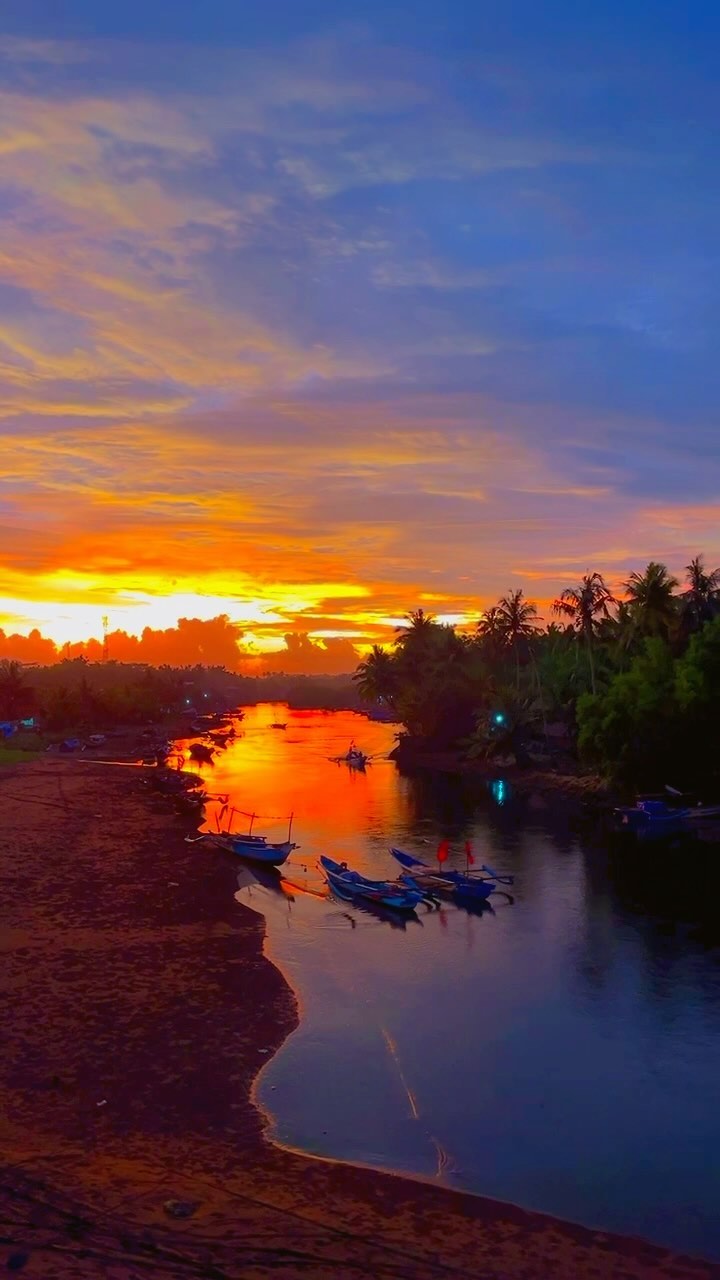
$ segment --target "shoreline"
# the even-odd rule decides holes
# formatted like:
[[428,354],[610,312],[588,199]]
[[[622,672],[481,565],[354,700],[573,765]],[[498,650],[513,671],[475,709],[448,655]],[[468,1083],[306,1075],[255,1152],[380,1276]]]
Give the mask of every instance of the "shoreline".
[[523,768],[516,763],[501,764],[493,761],[464,759],[457,751],[433,752],[407,747],[396,747],[388,757],[394,761],[402,774],[410,776],[417,773],[428,772],[444,773],[467,779],[490,782],[500,777],[518,790],[532,790],[551,793],[560,793],[583,800],[607,804],[612,801],[614,793],[610,785],[598,775],[554,768],[544,768],[538,765]]
[[[720,1276],[720,1266],[446,1187],[431,1180],[300,1153],[270,1141],[256,1093],[257,1076],[298,1023],[300,1006],[283,973],[266,953],[265,917],[233,899],[234,863],[183,839],[191,823],[173,814],[169,801],[140,786],[140,770],[105,767],[88,759],[44,758],[2,770],[0,785],[5,841],[0,863],[5,1037],[10,1049],[0,1064],[0,1195],[12,1228],[5,1252],[28,1254],[22,1272],[33,1280],[108,1275],[120,1280],[155,1274],[244,1276],[385,1277],[493,1276],[496,1280],[625,1276],[630,1280]],[[188,1218],[169,1217],[171,1201],[190,1204]]]

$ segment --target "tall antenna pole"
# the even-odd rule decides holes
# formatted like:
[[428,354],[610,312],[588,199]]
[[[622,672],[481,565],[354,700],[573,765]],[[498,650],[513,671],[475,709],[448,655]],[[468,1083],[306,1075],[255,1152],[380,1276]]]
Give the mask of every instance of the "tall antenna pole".
[[109,654],[108,641],[108,630],[109,620],[107,615],[102,616],[103,640],[103,645],[102,658],[103,662],[107,662]]

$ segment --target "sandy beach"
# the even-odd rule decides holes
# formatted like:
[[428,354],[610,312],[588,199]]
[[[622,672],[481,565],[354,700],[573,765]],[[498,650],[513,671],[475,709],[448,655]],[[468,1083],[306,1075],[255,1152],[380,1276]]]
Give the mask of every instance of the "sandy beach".
[[1,854],[0,867],[3,1053],[0,1062],[0,1173],[2,1208],[2,1263],[36,1280],[105,1276],[125,1280],[149,1276],[398,1278],[487,1277],[495,1280],[701,1278],[720,1275],[720,1267],[432,1184],[291,1153],[271,1145],[251,1096],[254,1077],[297,1023],[297,1003],[283,976],[263,955],[264,921],[234,900],[235,865],[216,850],[184,842],[191,825],[161,796],[143,787],[139,769],[46,757],[0,771]]

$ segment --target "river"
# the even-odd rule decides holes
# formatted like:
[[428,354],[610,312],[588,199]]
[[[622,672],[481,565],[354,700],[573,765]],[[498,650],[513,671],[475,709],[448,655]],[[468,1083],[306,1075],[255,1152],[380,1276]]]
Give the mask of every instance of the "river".
[[[603,1229],[637,1235],[679,1249],[720,1258],[720,928],[716,928],[717,871],[681,866],[612,851],[597,830],[558,798],[513,793],[501,776],[491,782],[432,775],[404,778],[387,758],[396,729],[347,712],[296,711],[268,704],[246,708],[238,738],[203,771],[207,788],[241,810],[272,816],[294,815],[293,837],[299,842],[279,885],[238,863],[237,899],[264,914],[268,953],[297,991],[301,1024],[260,1076],[257,1093],[277,1141],[306,1151],[442,1179],[445,1183]],[[391,842],[431,861],[442,838],[449,838],[457,866],[464,866],[463,844],[469,838],[477,860],[514,875],[513,902],[497,897],[492,909],[476,916],[449,905],[401,925],[329,899],[316,859],[324,852],[374,876],[396,875],[387,848]],[[354,740],[374,757],[364,774],[332,762]],[[285,839],[288,823],[258,820],[255,829]],[[218,805],[211,804],[207,822],[213,826]]]

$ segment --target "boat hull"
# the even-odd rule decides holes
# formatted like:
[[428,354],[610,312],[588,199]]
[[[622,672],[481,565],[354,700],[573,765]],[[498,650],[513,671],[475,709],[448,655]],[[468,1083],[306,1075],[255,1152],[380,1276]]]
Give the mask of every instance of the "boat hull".
[[410,869],[405,873],[413,881],[432,893],[454,898],[459,902],[481,902],[486,900],[496,891],[497,885],[493,879],[477,879],[451,869],[441,869],[437,871],[395,848],[391,848],[392,855],[405,867]]
[[674,834],[685,829],[691,811],[687,809],[672,809],[659,802],[640,802],[635,806],[619,807],[613,810],[613,820],[618,831],[625,834],[631,834],[644,836]]
[[239,857],[260,865],[279,866],[286,862],[292,851],[299,846],[290,841],[274,843],[269,842],[260,837],[241,838],[229,836],[215,838],[215,843]]
[[423,901],[423,893],[418,889],[407,888],[381,881],[372,881],[351,870],[322,856],[320,860],[324,872],[330,886],[342,894],[358,897],[398,911],[414,911],[417,905]]
[[413,872],[400,876],[403,881],[415,884],[429,893],[437,896],[446,897],[461,903],[486,901],[496,890],[495,882],[482,880],[474,881],[457,881],[441,875],[426,874]]
[[295,843],[288,841],[277,843],[267,843],[260,845],[254,842],[249,842],[241,840],[234,840],[231,846],[232,850],[236,855],[261,864],[278,866],[283,864],[288,858],[293,850],[297,847]]

